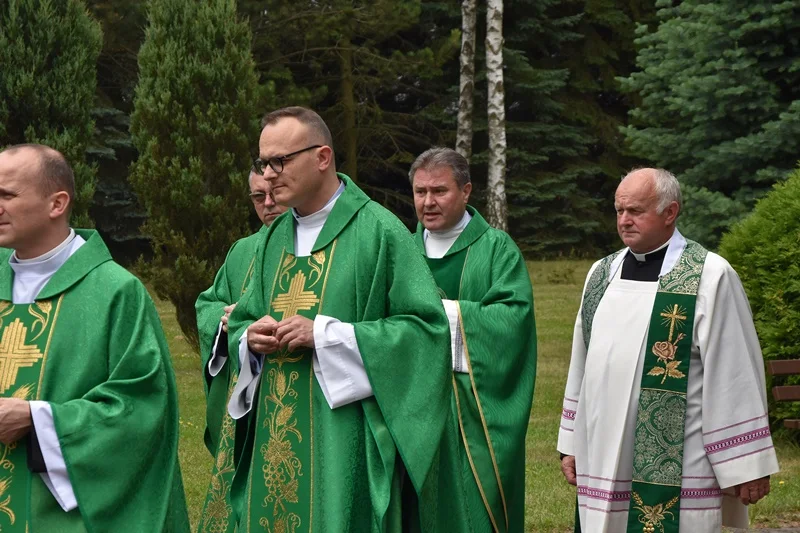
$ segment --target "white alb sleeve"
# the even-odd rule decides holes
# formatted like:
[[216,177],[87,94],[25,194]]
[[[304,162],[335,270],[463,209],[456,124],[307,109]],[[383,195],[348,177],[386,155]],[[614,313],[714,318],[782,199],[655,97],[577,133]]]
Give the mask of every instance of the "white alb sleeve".
[[52,410],[49,403],[44,401],[30,401],[31,416],[47,471],[40,474],[44,482],[55,498],[60,506],[66,513],[78,507],[74,491],[68,475],[67,469],[54,424]]
[[456,301],[445,299],[442,300],[448,320],[451,340],[451,347],[452,367],[455,372],[464,373],[469,373],[469,368],[463,346],[463,339],[461,331],[460,316],[459,309]]
[[373,392],[355,336],[354,325],[323,315],[317,315],[314,321],[313,330],[315,349],[313,364],[315,374],[329,406],[333,409],[373,396]]
[[223,324],[220,322],[214,342],[210,359],[208,365],[208,369],[209,373],[212,377],[216,377],[227,362],[228,356],[227,348],[223,351],[224,355],[219,351],[221,337],[224,337],[223,348],[228,335],[223,330]]
[[249,348],[247,344],[247,332],[245,331],[240,338],[239,343],[239,354],[240,370],[238,380],[235,386],[228,405],[228,412],[233,419],[239,419],[246,415],[252,408],[255,392],[257,388],[263,366],[262,360],[263,356],[253,353]]

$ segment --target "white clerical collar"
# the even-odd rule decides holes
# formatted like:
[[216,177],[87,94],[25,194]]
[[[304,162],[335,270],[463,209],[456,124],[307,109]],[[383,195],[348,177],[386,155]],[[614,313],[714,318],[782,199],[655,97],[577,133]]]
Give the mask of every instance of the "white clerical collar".
[[323,226],[332,210],[339,196],[344,192],[345,184],[340,179],[340,184],[336,191],[329,201],[318,211],[312,214],[305,216],[301,216],[293,207],[291,210],[293,216],[299,226],[310,227]]
[[429,238],[433,241],[448,241],[457,239],[467,226],[472,218],[470,214],[465,210],[463,217],[456,225],[449,229],[441,231],[430,231],[425,229],[423,235],[425,241]]
[[[667,249],[659,275],[659,278],[671,271],[677,263],[687,245],[687,241],[676,227],[669,241],[666,243]],[[627,253],[630,249],[625,247],[612,263],[609,275],[609,279],[613,279],[621,266]],[[652,251],[662,250],[663,246]]]
[[629,253],[634,256],[635,259],[640,262],[644,262],[646,260],[646,256],[661,250],[665,248],[669,245],[671,238],[660,246],[648,252],[639,254],[629,249]]
[[70,232],[65,240],[53,249],[37,257],[29,259],[19,259],[15,250],[9,259],[9,263],[17,272],[16,266],[21,266],[27,271],[38,271],[40,270],[47,271],[52,263],[59,263],[55,256],[60,256],[69,246],[76,237],[74,229],[70,228]]
[[67,261],[86,241],[71,229],[68,237],[58,246],[46,253],[34,258],[26,260],[20,260],[14,252],[9,259],[9,264],[14,272],[12,299],[14,304],[26,304],[34,302],[41,291],[55,274]]

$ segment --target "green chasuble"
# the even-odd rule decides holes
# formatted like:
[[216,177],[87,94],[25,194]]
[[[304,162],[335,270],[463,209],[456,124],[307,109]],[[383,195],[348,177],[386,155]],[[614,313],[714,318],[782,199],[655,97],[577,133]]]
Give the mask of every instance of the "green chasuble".
[[188,532],[189,526],[177,455],[178,437],[177,392],[168,349],[155,306],[140,281],[114,262],[99,235],[94,230],[75,230],[86,241],[49,280],[32,305],[12,303],[13,273],[5,255],[0,263],[0,363],[5,370],[0,383],[0,395],[50,402],[54,424],[78,507],[69,513],[63,511],[38,474],[31,474],[26,465],[27,438],[7,446],[0,445],[0,532],[58,533],[122,531],[137,533]]
[[251,285],[231,315],[230,353],[237,353],[239,340],[249,324],[267,314],[278,320],[298,314],[307,317],[325,315],[354,325],[355,337],[375,396],[331,410],[314,375],[311,350],[281,351],[266,356],[253,408],[238,424],[248,424],[249,432],[233,485],[233,498],[241,532],[335,532],[466,531],[460,485],[454,494],[438,488],[451,489],[457,466],[457,435],[450,409],[452,390],[447,321],[432,277],[405,227],[389,212],[371,200],[347,177],[339,174],[346,187],[337,200],[308,257],[295,257],[295,218],[282,216],[268,229],[264,246],[258,250]]
[[[474,208],[467,206],[472,219],[443,258],[426,259],[445,299],[456,301],[459,317],[457,337],[462,342],[468,372],[454,372],[453,385],[455,394],[452,406],[457,418],[462,438],[460,456],[472,523],[476,531],[522,532],[524,527],[525,487],[525,439],[532,402],[536,369],[536,339],[532,287],[524,259],[517,246],[506,233],[492,228]],[[420,223],[415,237],[419,248],[425,256],[424,229]]]
[[217,375],[212,377],[209,372],[208,365],[215,348],[217,357],[228,357],[228,340],[226,332],[221,332],[217,341],[217,335],[225,307],[238,302],[248,285],[253,272],[256,250],[266,231],[265,225],[258,232],[235,242],[231,248],[211,287],[199,295],[196,306],[202,365],[207,400],[205,442],[214,459],[211,479],[198,528],[199,533],[234,533],[235,525],[230,498],[230,490],[236,461],[235,436],[235,424],[227,412],[227,403],[236,381],[236,372],[231,370],[232,365],[226,361]]

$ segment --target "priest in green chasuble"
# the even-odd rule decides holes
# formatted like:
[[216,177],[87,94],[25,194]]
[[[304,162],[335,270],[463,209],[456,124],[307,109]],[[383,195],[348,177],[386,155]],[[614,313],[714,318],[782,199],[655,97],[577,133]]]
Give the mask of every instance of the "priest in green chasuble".
[[235,468],[234,423],[227,412],[227,404],[236,380],[236,373],[231,371],[232,363],[228,363],[227,323],[230,314],[249,283],[252,274],[257,246],[270,224],[287,209],[277,204],[272,196],[270,184],[263,176],[251,171],[248,178],[252,203],[262,225],[259,231],[234,243],[216,276],[213,285],[199,296],[196,303],[198,330],[200,339],[202,368],[205,378],[207,400],[205,442],[214,459],[211,479],[198,529],[202,533],[223,533],[235,531],[235,522],[230,501],[230,489]]
[[0,152],[0,246],[9,249],[0,259],[0,511],[0,531],[25,533],[126,531],[135,533],[188,532],[189,526],[178,461],[178,411],[176,386],[169,353],[156,309],[142,283],[113,261],[97,231],[70,229],[68,221],[75,185],[71,168],[61,153],[42,145],[19,145]]
[[475,531],[522,532],[524,527],[525,489],[525,439],[532,402],[536,370],[536,339],[532,287],[523,256],[508,234],[490,227],[480,214],[467,204],[472,188],[467,160],[450,148],[432,148],[419,156],[409,171],[419,224],[415,236],[419,253],[425,258],[436,280],[450,325],[454,396],[452,406],[461,436],[459,454],[467,504]]
[[250,285],[229,318],[230,353],[239,353],[239,377],[229,405],[229,414],[249,431],[233,482],[232,497],[240,532],[339,532],[470,531],[449,483],[439,491],[440,480],[455,469],[455,428],[449,409],[452,392],[447,321],[432,277],[406,228],[390,213],[369,199],[349,177],[336,173],[328,126],[311,110],[295,107],[275,111],[265,116],[255,168],[269,181],[276,201],[293,209],[270,226],[258,251]]
[[779,469],[769,429],[763,359],[747,298],[739,278],[726,260],[681,235],[675,224],[682,207],[680,184],[668,170],[643,168],[629,173],[618,186],[615,197],[618,233],[627,247],[595,263],[589,271],[576,323],[558,441],[563,473],[568,483],[577,485],[578,506],[576,530],[586,533],[613,532],[650,533],[719,533],[723,525],[748,528],[747,504],[754,504],[770,492],[769,476]]

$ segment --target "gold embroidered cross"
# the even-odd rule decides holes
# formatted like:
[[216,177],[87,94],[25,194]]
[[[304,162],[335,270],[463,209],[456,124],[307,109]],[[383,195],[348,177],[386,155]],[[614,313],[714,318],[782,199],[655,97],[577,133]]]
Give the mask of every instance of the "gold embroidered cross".
[[283,313],[283,319],[296,315],[299,310],[312,310],[319,300],[314,292],[305,290],[306,277],[303,272],[297,272],[291,281],[288,292],[279,295],[273,300],[272,307],[274,311]]
[[44,356],[35,345],[25,345],[25,338],[28,330],[17,318],[4,330],[0,344],[0,394],[5,393],[15,382],[20,368],[33,366]]
[[669,307],[668,307],[659,315],[665,318],[665,323],[669,322],[670,326],[668,342],[672,342],[676,322],[681,321],[681,322],[687,319],[687,317],[681,313],[685,313],[685,311],[675,304],[671,311]]

